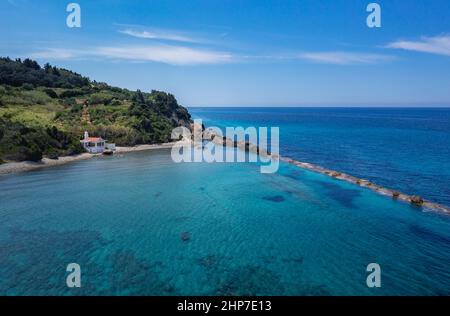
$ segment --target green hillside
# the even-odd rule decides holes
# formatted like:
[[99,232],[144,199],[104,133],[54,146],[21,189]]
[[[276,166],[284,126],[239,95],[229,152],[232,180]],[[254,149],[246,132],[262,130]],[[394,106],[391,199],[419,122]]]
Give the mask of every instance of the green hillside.
[[130,146],[138,144],[149,144],[169,141],[172,129],[177,126],[189,126],[191,119],[187,109],[179,105],[173,95],[158,91],[147,93],[112,87],[107,84],[93,81],[74,72],[45,64],[42,68],[36,61],[28,59],[22,61],[18,59],[0,58],[0,161],[8,161],[39,160],[43,157],[55,158],[64,155],[70,155],[82,152],[79,141],[86,129],[91,135],[100,136],[120,146]]

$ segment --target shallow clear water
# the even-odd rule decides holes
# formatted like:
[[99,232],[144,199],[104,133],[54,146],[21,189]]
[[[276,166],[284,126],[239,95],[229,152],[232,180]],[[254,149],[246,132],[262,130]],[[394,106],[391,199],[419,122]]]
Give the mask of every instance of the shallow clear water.
[[[450,217],[429,213],[349,184],[282,163],[278,174],[261,174],[256,164],[241,164],[172,163],[167,150],[97,158],[48,169],[0,177],[0,294],[15,295],[45,294],[172,295],[254,294],[279,295],[364,295],[450,294]],[[73,261],[81,265],[82,288],[70,289],[65,286],[66,266]],[[371,289],[366,286],[366,266],[372,262],[380,263],[382,271],[382,288]]]
[[450,206],[450,108],[299,108],[191,108],[190,111],[194,117],[203,119],[207,126],[215,125],[220,127],[229,126],[280,126],[280,150],[283,155],[368,179],[378,184],[410,194],[422,195],[430,200]]

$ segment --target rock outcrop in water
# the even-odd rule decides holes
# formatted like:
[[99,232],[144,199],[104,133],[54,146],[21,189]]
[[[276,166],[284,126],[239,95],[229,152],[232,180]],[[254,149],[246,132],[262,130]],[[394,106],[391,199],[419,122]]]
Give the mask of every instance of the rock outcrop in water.
[[410,199],[411,203],[417,205],[423,205],[424,201],[422,197],[418,196],[411,196]]
[[396,199],[400,196],[400,192],[396,191],[394,191],[392,192],[392,196],[395,200]]
[[183,232],[182,231],[181,236],[182,241],[189,241],[190,239],[190,233],[188,232]]

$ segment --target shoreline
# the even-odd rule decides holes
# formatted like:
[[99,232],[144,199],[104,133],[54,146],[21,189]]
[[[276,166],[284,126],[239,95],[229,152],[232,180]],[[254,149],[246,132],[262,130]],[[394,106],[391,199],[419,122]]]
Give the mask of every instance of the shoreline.
[[[44,158],[40,161],[36,162],[30,161],[12,162],[14,161],[6,162],[0,165],[0,176],[9,175],[9,174],[25,172],[45,168],[56,166],[64,165],[72,162],[81,161],[95,157],[102,156],[103,154],[82,153],[77,155],[69,156],[62,156],[57,159]],[[120,146],[116,147],[115,154],[122,154],[132,152],[136,152],[150,150],[171,148],[174,143],[164,143],[160,144],[148,144],[138,145],[130,147],[122,147]]]
[[[373,183],[368,180],[355,177],[354,176],[333,170],[324,168],[320,166],[286,157],[279,156],[279,160],[298,167],[304,169],[325,175],[343,181],[369,189],[378,194],[400,201],[410,204],[419,208],[432,210],[446,215],[450,215],[450,207],[448,206],[433,202],[416,195],[410,195],[391,189],[383,187]],[[63,165],[68,163],[90,159],[94,157],[102,156],[102,154],[84,153],[72,156],[64,156],[54,159],[44,158],[38,162],[25,161],[19,162],[7,162],[0,165],[0,176],[30,171],[55,166]],[[121,154],[151,150],[172,148],[176,142],[156,144],[146,144],[129,147],[117,146],[114,154]],[[231,142],[227,139],[221,139],[216,143],[220,143],[224,146],[238,147],[242,150],[253,152],[259,155],[272,156],[272,154],[259,150],[258,146],[251,144],[247,144],[244,142]]]

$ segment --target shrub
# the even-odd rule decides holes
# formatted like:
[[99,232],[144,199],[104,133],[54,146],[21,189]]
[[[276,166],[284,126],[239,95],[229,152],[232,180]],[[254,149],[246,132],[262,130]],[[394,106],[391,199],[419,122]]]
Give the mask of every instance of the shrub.
[[70,112],[71,111],[73,113],[78,113],[82,111],[83,107],[81,104],[74,104],[71,108]]
[[112,106],[118,106],[122,104],[119,100],[115,99],[113,99],[110,104]]
[[56,92],[53,89],[47,88],[43,90],[48,96],[54,99],[58,98],[58,96]]
[[76,142],[71,143],[68,148],[66,152],[65,151],[65,155],[74,155],[79,154],[85,152],[85,150],[79,141],[74,141]]
[[81,90],[73,89],[74,90],[69,90],[63,91],[60,95],[61,98],[69,98],[83,95],[85,93]]
[[34,89],[34,85],[30,83],[25,83],[22,85],[23,89],[30,91],[28,90],[32,90]]
[[50,159],[54,159],[54,160],[58,159],[58,158],[60,154],[57,149],[52,148],[48,150],[45,154],[45,156],[46,156]]
[[24,91],[20,96],[25,105],[32,105],[39,104],[41,105],[46,103],[49,101],[49,97],[44,93],[42,91],[34,90],[32,91]]
[[89,100],[91,104],[103,104],[107,105],[108,104],[112,101],[113,97],[111,94],[103,92],[98,92],[93,94],[92,94]]

